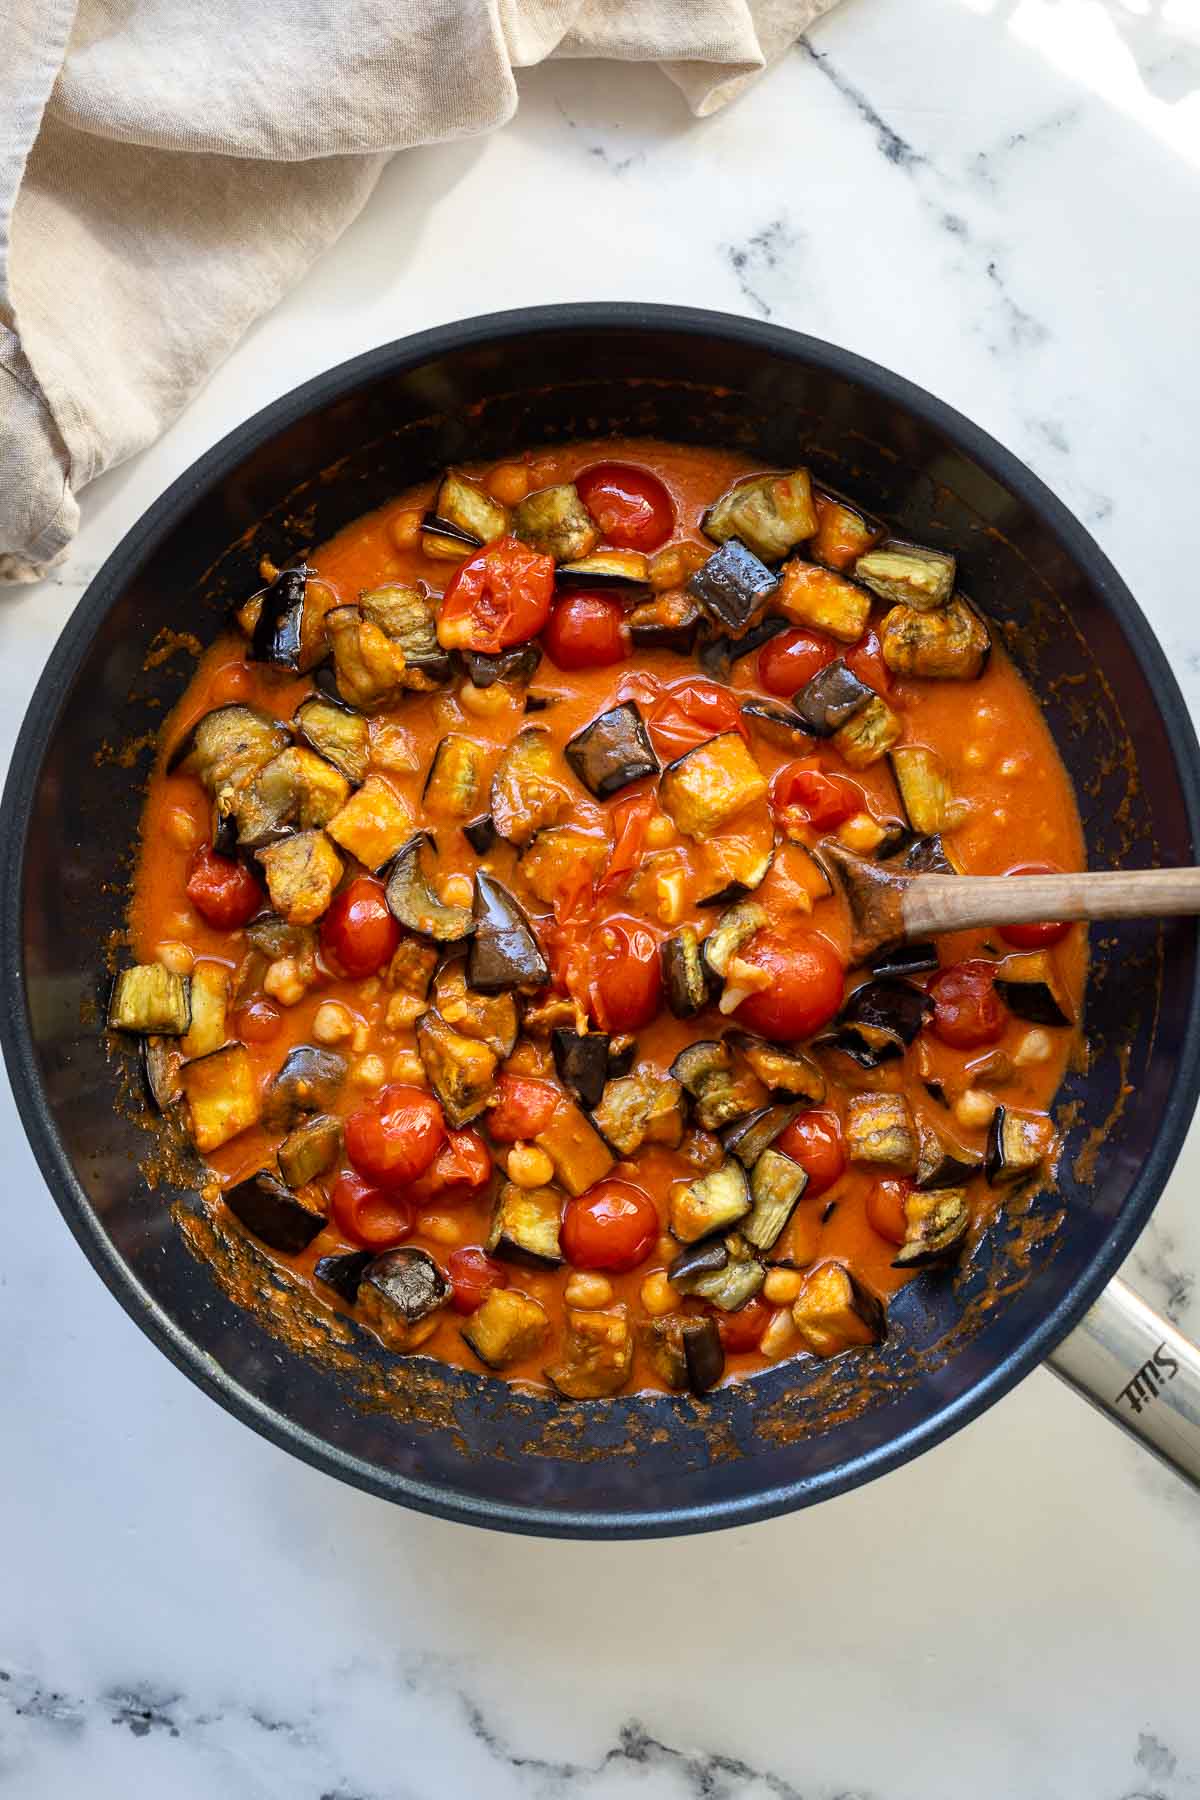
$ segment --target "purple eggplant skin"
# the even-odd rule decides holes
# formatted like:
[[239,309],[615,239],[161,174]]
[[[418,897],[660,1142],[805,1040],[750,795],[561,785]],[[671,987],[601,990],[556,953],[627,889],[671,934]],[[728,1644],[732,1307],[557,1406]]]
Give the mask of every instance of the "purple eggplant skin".
[[578,1033],[567,1027],[556,1027],[550,1036],[556,1071],[562,1084],[572,1091],[586,1110],[590,1111],[599,1105],[605,1084],[609,1076],[609,1034],[602,1032]]
[[674,1282],[705,1274],[719,1271],[725,1267],[728,1261],[728,1250],[723,1239],[707,1240],[686,1249],[673,1259],[666,1271],[668,1280]]
[[308,577],[311,572],[304,564],[281,571],[270,584],[255,597],[262,600],[251,638],[246,660],[270,664],[294,671],[299,669],[302,652],[302,627]]
[[484,856],[495,844],[498,836],[491,814],[486,814],[477,819],[464,824],[461,829],[468,842],[477,855]]
[[930,942],[904,944],[890,951],[882,952],[874,958],[869,966],[872,974],[879,979],[901,979],[935,971],[940,967],[936,945]]
[[314,1266],[313,1272],[316,1279],[332,1289],[347,1304],[354,1304],[363,1275],[376,1253],[368,1250],[326,1256],[319,1259]]
[[779,586],[779,577],[738,539],[730,538],[688,579],[687,590],[717,625],[735,636],[743,635],[755,621],[756,616]]
[[858,678],[840,656],[818,671],[793,698],[793,705],[802,723],[813,736],[830,737],[876,697],[875,690]]
[[467,984],[481,994],[498,994],[518,988],[537,988],[549,981],[549,968],[527,914],[509,890],[482,869],[476,872],[473,909],[474,927],[470,943]]
[[700,645],[698,660],[703,670],[710,678],[725,683],[730,680],[734,662],[756,651],[773,638],[791,627],[791,621],[778,614],[768,614],[738,639],[723,633],[711,636]]
[[540,664],[542,656],[541,647],[535,643],[528,643],[508,649],[494,655],[471,651],[461,652],[462,662],[469,678],[476,688],[486,688],[498,681],[521,682],[530,680]]
[[284,1254],[294,1255],[305,1249],[324,1227],[326,1220],[324,1212],[306,1204],[300,1194],[294,1193],[268,1171],[262,1170],[225,1191],[224,1203],[246,1229],[272,1248]]
[[711,1317],[688,1319],[682,1328],[683,1346],[690,1390],[698,1397],[715,1387],[724,1375],[725,1357],[717,1321]]
[[573,736],[565,746],[565,758],[572,771],[595,798],[604,799],[645,776],[659,774],[660,767],[638,708],[633,702],[626,702],[606,710]]

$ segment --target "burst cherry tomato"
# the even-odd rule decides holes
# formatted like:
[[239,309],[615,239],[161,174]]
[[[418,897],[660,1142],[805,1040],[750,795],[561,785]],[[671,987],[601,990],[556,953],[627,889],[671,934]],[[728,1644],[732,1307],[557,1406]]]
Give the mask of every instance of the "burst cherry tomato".
[[369,977],[390,960],[400,941],[400,928],[387,906],[383,884],[371,877],[362,876],[353,880],[335,896],[321,924],[320,944],[347,976]]
[[772,1308],[758,1298],[754,1298],[734,1313],[718,1313],[718,1327],[723,1345],[729,1352],[743,1352],[757,1349],[766,1328],[772,1316]]
[[[1001,937],[1014,948],[1028,950],[1047,948],[1059,942],[1068,935],[1072,925],[1067,920],[1010,925],[999,928]],[[1031,862],[1015,865],[1004,873],[1014,876],[1059,873],[1058,866],[1049,862]]]
[[492,1159],[484,1139],[477,1130],[466,1128],[450,1131],[428,1168],[405,1192],[415,1204],[435,1200],[440,1204],[460,1204],[476,1197],[487,1185],[491,1177]]
[[768,641],[758,655],[758,673],[760,685],[769,693],[779,696],[793,696],[816,673],[837,657],[839,650],[832,640],[801,628],[794,628],[783,631]]
[[366,1178],[388,1189],[403,1187],[426,1172],[447,1135],[441,1108],[434,1097],[423,1089],[404,1084],[395,1084],[384,1087],[345,1120],[345,1150],[354,1167]]
[[535,551],[514,537],[505,537],[473,553],[456,570],[440,602],[437,635],[441,647],[494,654],[505,648],[528,641],[542,629],[549,613],[554,583],[554,559]]
[[508,1274],[502,1265],[490,1258],[480,1246],[465,1246],[453,1251],[447,1261],[447,1272],[451,1285],[450,1304],[457,1313],[466,1314],[475,1311],[490,1291],[508,1286]]
[[412,1214],[409,1205],[395,1194],[387,1193],[352,1173],[343,1173],[336,1180],[331,1191],[332,1211],[337,1224],[345,1236],[370,1248],[383,1250],[399,1244],[412,1233]]
[[487,1129],[494,1142],[508,1143],[535,1138],[549,1124],[561,1097],[560,1090],[552,1083],[534,1077],[502,1073],[494,1084],[498,1103],[484,1115]]
[[826,1109],[813,1109],[801,1113],[778,1138],[775,1147],[798,1163],[808,1175],[805,1197],[814,1198],[831,1188],[845,1170],[846,1159],[840,1122],[837,1113]]
[[653,746],[665,764],[719,735],[734,729],[745,734],[739,702],[729,688],[701,678],[691,678],[675,684],[664,692],[651,711],[646,723]]
[[656,809],[654,793],[647,791],[621,797],[612,807],[613,845],[602,876],[595,890],[595,898],[599,900],[623,887],[628,878],[639,865],[647,830]]
[[576,1268],[621,1272],[633,1270],[647,1257],[659,1236],[660,1222],[653,1200],[642,1190],[625,1181],[606,1179],[566,1203],[559,1240],[566,1260]]
[[234,1018],[235,1036],[246,1043],[269,1043],[276,1035],[282,1023],[282,1012],[270,999],[259,998],[249,1002],[237,1011]]
[[215,929],[234,930],[244,925],[266,904],[263,889],[249,869],[239,861],[218,855],[207,846],[202,846],[193,857],[186,885],[187,897],[205,921]]
[[958,1048],[973,1048],[996,1042],[1004,1031],[1006,1014],[994,986],[994,965],[984,960],[971,960],[943,969],[929,984],[928,992],[934,1003],[933,1032],[943,1043]]
[[892,689],[892,677],[883,658],[881,645],[877,633],[868,630],[853,648],[845,652],[845,661],[851,672],[881,695],[887,695]]
[[634,919],[610,919],[596,931],[589,954],[590,979],[587,993],[592,1014],[601,1029],[618,1034],[634,1032],[649,1024],[659,1011],[662,1000],[661,964],[658,941],[648,927]]
[[584,504],[601,529],[605,542],[612,547],[647,552],[657,549],[669,538],[674,526],[674,510],[669,493],[661,481],[648,471],[623,463],[600,463],[576,476],[575,486]]
[[860,786],[848,777],[820,770],[818,758],[812,757],[785,764],[775,773],[770,785],[771,808],[779,823],[786,829],[789,824],[809,825],[820,831],[832,829],[854,814],[866,810],[866,796]]
[[866,1214],[868,1222],[877,1233],[895,1245],[902,1245],[908,1232],[905,1203],[913,1185],[909,1180],[902,1178],[878,1180],[870,1187],[866,1202]]
[[735,1010],[738,1023],[776,1042],[811,1037],[839,1010],[843,995],[843,967],[834,945],[816,932],[786,936],[761,930],[741,953],[741,960],[771,976],[771,985],[750,994]]
[[631,645],[622,607],[618,601],[607,595],[581,592],[573,593],[557,602],[551,612],[543,637],[546,652],[558,668],[568,670],[607,666],[622,661],[630,654]]

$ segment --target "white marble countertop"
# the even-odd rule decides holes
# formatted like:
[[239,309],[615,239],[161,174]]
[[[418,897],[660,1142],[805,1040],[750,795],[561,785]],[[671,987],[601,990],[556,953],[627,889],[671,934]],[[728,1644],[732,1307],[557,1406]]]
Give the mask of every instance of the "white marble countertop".
[[[1181,1800],[1200,1791],[1200,1718],[1195,1677],[1200,1501],[1042,1371],[951,1441],[879,1483],[806,1513],[701,1541],[589,1545],[502,1538],[414,1516],[336,1484],[255,1437],[183,1379],[124,1316],[77,1250],[43,1187],[6,1091],[0,1127],[8,1221],[0,1270],[0,1545],[0,1795],[27,1800],[120,1800],[151,1793],[175,1800],[442,1800],[443,1796],[745,1800]],[[53,638],[98,564],[166,483],[245,414],[336,359],[445,319],[526,302],[604,297],[702,303],[798,326],[891,365],[971,414],[1032,465],[1089,524],[1137,594],[1200,708],[1200,625],[1179,544],[1195,523],[1200,173],[1200,19],[1195,0],[849,0],[738,107],[697,124],[653,70],[567,63],[524,76],[520,116],[497,138],[412,152],[391,165],[367,211],[292,298],[249,337],[160,446],[88,491],[74,559],[49,584],[0,594],[0,733],[6,754]],[[1196,1133],[1128,1272],[1136,1287],[1193,1335],[1200,1330]],[[583,253],[530,229],[532,195],[586,211],[591,245]]]

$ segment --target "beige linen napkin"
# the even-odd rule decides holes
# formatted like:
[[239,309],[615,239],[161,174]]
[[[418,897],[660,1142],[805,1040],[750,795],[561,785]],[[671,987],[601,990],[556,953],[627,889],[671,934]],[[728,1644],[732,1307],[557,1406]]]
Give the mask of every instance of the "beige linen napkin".
[[554,55],[658,62],[701,117],[728,102],[837,0],[334,0],[90,0],[6,0],[0,51],[0,580],[35,580],[63,555],[78,526],[78,489],[158,436],[251,323],[278,300],[360,211],[389,156],[409,146],[486,132],[508,121],[518,105],[514,70]]

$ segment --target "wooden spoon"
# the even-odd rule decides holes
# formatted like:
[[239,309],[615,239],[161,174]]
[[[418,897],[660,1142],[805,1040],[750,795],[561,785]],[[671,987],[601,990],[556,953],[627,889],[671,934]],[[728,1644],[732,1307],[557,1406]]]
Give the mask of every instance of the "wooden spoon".
[[851,946],[851,961],[858,965],[886,948],[964,928],[1061,920],[1086,920],[1200,914],[1200,867],[1123,871],[1092,871],[988,877],[929,874],[905,874],[854,855],[832,839],[817,846],[818,859],[837,880],[848,900],[855,934]]

